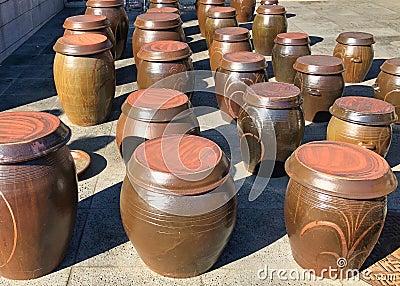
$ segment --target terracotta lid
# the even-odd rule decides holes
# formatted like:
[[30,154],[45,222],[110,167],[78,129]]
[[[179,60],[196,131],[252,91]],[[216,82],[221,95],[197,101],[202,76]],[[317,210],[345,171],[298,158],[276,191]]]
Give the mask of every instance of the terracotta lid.
[[225,0],[200,0],[199,3],[207,5],[225,5]]
[[183,93],[172,89],[154,88],[149,88],[132,92],[122,106],[122,112],[128,117],[145,121],[162,122],[170,121],[179,114],[191,107],[188,97]]
[[52,47],[55,52],[67,55],[88,55],[95,54],[103,52],[112,48],[112,43],[108,40],[106,36],[100,34],[84,33],[86,34],[74,35],[69,35],[61,37],[57,40],[55,45]]
[[186,43],[178,41],[170,41],[166,40],[162,41],[151,42],[143,45],[140,49],[138,53],[138,57],[143,60],[150,61],[172,61],[186,58],[190,57],[192,53],[189,47]]
[[123,1],[121,0],[88,0],[86,4],[87,7],[101,7],[99,8],[105,7],[103,8],[110,7],[114,7],[123,6]]
[[244,101],[249,104],[254,106],[263,107],[271,109],[283,109],[292,108],[302,105],[303,100],[300,94],[300,89],[292,84],[273,82],[262,82],[247,87],[244,97]]
[[317,141],[301,145],[287,160],[285,164],[285,168],[288,175],[297,182],[316,191],[338,197],[353,199],[370,199],[382,197],[392,192],[397,186],[397,180],[390,167],[384,158],[374,152],[354,144],[336,141]]
[[286,33],[282,33],[278,34],[274,41],[275,43],[283,45],[308,45],[310,42],[310,38],[309,40],[308,34],[297,32],[290,32]]
[[340,73],[344,71],[344,66],[342,60],[336,57],[327,55],[309,55],[303,56],[298,58],[293,66],[294,69],[301,72],[309,74],[318,74],[325,75],[336,74]]
[[43,156],[60,148],[66,144],[71,137],[70,129],[55,116],[44,112],[21,111],[19,112],[6,112],[0,113],[0,164],[6,164],[26,161]]
[[246,41],[250,39],[250,34],[248,29],[247,28],[239,27],[223,27],[225,28],[220,28],[214,31],[214,40],[224,42],[235,42]]
[[182,25],[182,21],[179,14],[173,13],[145,13],[137,16],[133,26],[143,29],[156,30],[161,30],[174,28]]
[[382,71],[391,74],[396,75],[400,75],[400,58],[392,58],[385,61],[380,68]]
[[348,96],[337,99],[334,103],[329,109],[330,113],[336,117],[348,122],[357,123],[368,125],[388,125],[396,121],[397,117],[394,106],[391,104],[382,100],[371,98],[359,96]]
[[276,5],[278,4],[278,0],[261,0],[260,4],[263,5]]
[[79,15],[77,16],[67,17],[63,25],[64,30],[65,29],[74,30],[85,30],[83,31],[92,30],[102,29],[105,28],[110,27],[110,23],[105,15]]
[[160,4],[171,4],[176,3],[179,1],[177,0],[150,0],[151,3]]
[[173,13],[180,14],[179,9],[178,9],[174,7],[161,7],[159,8],[150,8],[145,12],[148,13]]
[[375,42],[373,35],[368,33],[362,32],[346,32],[339,34],[339,35],[336,40],[339,43],[347,45],[355,45],[368,46],[374,44]]
[[169,135],[149,140],[143,143],[136,148],[127,167],[127,174],[131,182],[145,189],[150,189],[156,192],[183,196],[184,195],[197,195],[206,193],[221,185],[229,176],[230,163],[218,145],[210,140],[199,136],[187,135]]
[[218,6],[210,9],[207,14],[207,17],[219,19],[230,18],[234,18],[236,15],[236,9],[231,7]]
[[267,64],[264,57],[264,56],[260,54],[247,51],[241,51],[237,52],[228,53],[224,54],[221,61],[220,66],[226,70],[233,71],[255,71],[267,68]]
[[285,7],[278,5],[261,5],[257,8],[256,12],[259,14],[273,15],[278,14],[285,14],[286,12]]

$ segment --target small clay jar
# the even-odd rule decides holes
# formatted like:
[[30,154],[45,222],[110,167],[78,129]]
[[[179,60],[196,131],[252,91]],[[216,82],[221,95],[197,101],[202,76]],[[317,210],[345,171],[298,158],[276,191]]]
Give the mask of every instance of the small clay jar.
[[287,20],[285,16],[286,12],[285,8],[283,6],[275,5],[260,5],[257,9],[257,13],[254,20],[252,27],[252,34],[254,46],[255,51],[266,56],[271,56],[274,45],[274,40],[278,34],[287,32]]
[[87,8],[86,9],[85,14],[90,15],[102,15],[106,16],[110,23],[112,32],[113,32],[116,44],[115,46],[116,54],[115,59],[121,59],[124,53],[126,46],[129,25],[129,21],[128,16],[123,6],[123,0],[88,0],[86,4]]
[[279,0],[261,0],[260,3],[262,5],[277,5],[279,4],[278,1]]
[[374,91],[374,97],[385,101],[391,103],[395,108],[396,113],[398,117],[397,124],[400,124],[399,118],[400,116],[400,58],[393,58],[385,61],[381,67],[380,66],[381,71],[378,75],[377,79],[373,85]]
[[112,44],[111,52],[115,60],[116,53],[116,43],[114,35],[111,29],[111,25],[106,16],[102,15],[76,15],[78,16],[67,17],[63,25],[64,30],[64,36],[69,35],[75,34],[92,33],[96,33],[105,35]]
[[377,99],[357,96],[348,96],[337,99],[329,111],[333,115],[327,127],[327,140],[337,141],[341,141],[355,144],[373,151],[384,157],[387,153],[391,143],[392,133],[392,123],[397,120],[394,107],[389,103]]
[[297,72],[293,83],[300,88],[303,99],[304,99],[303,106],[306,121],[328,121],[330,116],[328,111],[330,106],[333,104],[336,99],[342,96],[344,88],[343,70],[344,69],[342,60],[332,56],[322,55],[309,55],[298,58],[293,66]]
[[225,0],[199,0],[198,7],[196,11],[197,15],[198,23],[200,29],[201,37],[205,37],[206,34],[205,29],[206,31],[205,25],[207,17],[207,14],[210,9],[214,7],[223,6],[225,5]]
[[227,121],[230,122],[238,117],[240,107],[244,105],[243,96],[248,86],[258,83],[268,81],[268,75],[266,70],[267,64],[264,57],[261,55],[256,53],[245,51],[224,54],[221,61],[220,66],[217,70],[215,76],[215,85],[216,97],[219,107],[222,112],[222,118]]
[[372,65],[374,54],[374,50],[372,46],[375,42],[373,35],[368,33],[360,32],[345,32],[338,35],[336,41],[337,43],[334,50],[333,55],[343,60],[345,70],[343,74],[346,83],[358,83],[363,81]]
[[148,88],[150,89],[140,90],[131,93],[121,107],[122,112],[117,122],[116,137],[116,142],[121,155],[127,163],[137,146],[146,140],[170,134],[189,134],[198,135],[200,131],[198,122],[195,115],[191,109],[191,104],[188,98],[185,94],[175,90],[169,89],[162,89]]
[[160,8],[150,8],[146,10],[146,13],[173,13],[180,14],[180,10],[174,7],[162,7]]
[[108,117],[111,111],[116,86],[114,61],[110,50],[112,45],[105,35],[86,33],[85,34],[64,36],[58,39],[53,48],[56,53],[53,68],[55,85],[61,105],[70,121],[74,124],[82,126],[86,126],[95,125],[104,122]]
[[371,252],[377,242],[384,225],[387,209],[387,195],[397,188],[397,180],[390,167],[384,158],[371,151],[356,145],[342,142],[324,141],[318,141],[305,144],[299,147],[289,158],[286,162],[285,167],[290,179],[286,191],[284,211],[286,228],[293,256],[296,261],[302,268],[314,270],[316,275],[331,278],[347,279],[354,275],[354,270],[360,269],[362,265]]
[[127,175],[122,185],[120,204],[121,217],[127,235],[144,263],[152,270],[164,276],[180,278],[190,277],[202,274],[212,267],[215,263],[229,240],[236,221],[237,209],[237,197],[233,180],[229,172],[230,162],[216,143],[205,138],[189,135],[169,135],[146,141],[137,148],[127,166]]
[[256,0],[231,0],[230,3],[230,7],[234,8],[236,9],[237,17],[237,21],[241,23],[245,22],[249,22],[252,20],[256,4]]
[[0,272],[1,276],[10,279],[22,280],[33,279],[47,274],[54,270],[62,261],[65,255],[73,232],[77,213],[78,195],[78,188],[74,162],[70,152],[66,144],[69,140],[71,135],[70,129],[55,116],[44,112],[23,111],[19,112],[4,112],[0,114],[0,214],[1,218],[0,231],[0,238],[2,242],[0,248],[0,257],[1,263]]
[[168,7],[177,8],[179,11],[179,5],[178,0],[150,0],[150,3],[149,8],[159,8]]
[[297,59],[302,56],[311,55],[310,40],[307,34],[303,33],[291,32],[289,33],[284,33],[278,34],[274,41],[275,43],[272,52],[272,63],[275,77],[276,81],[288,83],[293,84],[295,76],[297,72],[293,67],[293,65]]
[[250,34],[248,29],[241,27],[227,27],[218,29],[214,33],[214,35],[212,43],[209,49],[209,57],[210,61],[211,71],[215,71],[220,65],[223,55],[227,53],[243,51],[252,51],[252,47],[250,39]]
[[214,7],[209,10],[207,16],[205,24],[205,33],[207,48],[211,48],[210,47],[212,43],[215,31],[220,28],[229,27],[237,27],[238,25],[236,18],[236,12],[234,8],[228,7]]

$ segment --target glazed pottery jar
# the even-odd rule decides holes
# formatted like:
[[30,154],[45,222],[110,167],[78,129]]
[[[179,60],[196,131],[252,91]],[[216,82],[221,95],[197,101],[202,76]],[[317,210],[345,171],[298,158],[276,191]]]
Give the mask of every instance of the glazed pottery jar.
[[112,45],[105,35],[85,33],[87,34],[64,36],[58,39],[53,48],[56,53],[53,68],[55,84],[59,99],[64,110],[67,116],[72,123],[77,125],[84,126],[95,125],[104,122],[108,117],[111,111],[116,86],[115,75],[115,65],[110,50]]
[[113,33],[110,27],[111,25],[106,16],[102,15],[79,15],[77,16],[68,17],[65,21],[63,25],[64,30],[64,36],[67,35],[89,33],[96,33],[105,35],[112,44],[111,53],[115,59],[116,45],[115,38]]
[[215,7],[208,10],[207,18],[205,24],[205,34],[207,47],[210,48],[212,43],[214,34],[216,29],[227,27],[237,27],[238,25],[236,18],[236,12],[234,8],[228,7]]
[[150,0],[150,4],[149,7],[152,8],[156,8],[171,7],[179,9],[179,5],[178,0]]
[[[371,151],[356,145],[343,142],[319,141],[305,144],[299,147],[289,158],[286,162],[285,167],[290,179],[287,187],[284,210],[286,228],[293,256],[297,263],[305,269],[314,270],[317,276],[328,278],[346,279],[355,274],[351,270],[359,270],[378,240],[385,221],[387,209],[387,195],[397,187],[397,180],[390,167],[384,158]],[[337,276],[330,276],[327,269],[332,269],[330,273]]]
[[277,5],[279,4],[278,1],[279,0],[261,0],[260,3],[262,5]]
[[[378,75],[376,81],[373,86],[374,90],[374,97],[388,102],[395,106],[396,113],[399,119],[400,114],[400,58],[393,58],[385,61],[381,67],[381,71]],[[399,124],[399,120],[396,123]]]
[[334,50],[333,55],[343,60],[345,69],[343,74],[346,83],[358,83],[363,81],[372,65],[374,54],[374,50],[372,45],[375,41],[372,34],[361,32],[345,32],[340,34],[336,39],[337,43]]
[[285,16],[286,12],[285,8],[281,6],[277,5],[260,5],[257,9],[257,13],[254,19],[252,27],[252,34],[254,46],[255,51],[266,56],[271,56],[274,44],[274,40],[278,34],[287,32],[287,20]]
[[240,27],[227,27],[225,28],[221,28],[216,30],[214,34],[213,40],[209,50],[209,55],[210,61],[211,71],[215,71],[219,66],[221,61],[224,54],[233,52],[246,51],[252,52],[252,46],[250,40],[250,34],[248,29]]
[[120,200],[120,208],[122,221],[127,235],[145,264],[152,270],[164,276],[182,278],[195,276],[203,273],[210,269],[217,260],[228,241],[235,225],[237,210],[237,200],[235,187],[229,171],[230,162],[218,146],[213,142],[205,138],[189,135],[169,135],[146,141],[137,148],[127,166],[127,175],[122,185]]
[[197,15],[198,23],[200,30],[201,36],[205,38],[205,23],[207,18],[207,14],[210,9],[214,7],[223,6],[225,5],[225,0],[199,0],[199,2],[197,10],[196,9]]
[[297,71],[293,67],[293,65],[297,59],[302,56],[311,55],[310,44],[310,40],[307,34],[304,33],[292,32],[289,33],[284,33],[278,34],[274,41],[275,43],[272,52],[272,63],[275,77],[276,81],[281,82],[289,83],[293,84],[295,75]]
[[179,15],[175,13],[164,13],[146,13],[138,15],[134,23],[135,29],[133,33],[132,40],[132,47],[136,65],[141,62],[137,57],[138,52],[143,45],[148,43],[163,40],[167,40],[180,41],[185,42],[186,38],[182,26],[182,21]]
[[113,32],[116,43],[116,59],[121,59],[124,53],[126,45],[129,25],[129,22],[127,14],[123,6],[123,0],[88,0],[86,4],[87,8],[86,9],[85,14],[92,15],[105,15],[111,24],[111,29]]
[[180,14],[180,10],[174,7],[162,7],[160,8],[151,8],[147,9],[146,13],[160,13],[158,12],[165,13],[173,13]]
[[[244,96],[244,104],[241,108],[237,122],[243,160],[249,172],[256,173],[260,170],[260,175],[268,171],[259,168],[262,161],[269,161],[274,163],[273,176],[277,176],[284,175],[284,162],[300,144],[303,137],[305,123],[302,108],[301,109],[302,99],[299,89],[295,86],[290,84],[273,82],[256,83],[248,87]],[[268,143],[271,139],[275,140],[276,151]]]
[[243,22],[250,22],[252,19],[254,12],[256,4],[256,0],[231,0],[230,3],[230,7],[234,8],[236,9],[237,17],[237,21],[242,23]]
[[24,111],[20,112],[0,112],[0,214],[1,218],[0,231],[0,238],[2,242],[0,248],[0,256],[1,262],[0,275],[9,279],[23,280],[36,278],[47,274],[54,270],[62,261],[67,250],[73,231],[77,212],[78,190],[74,161],[66,144],[71,136],[70,129],[55,116],[44,112]]
[[348,96],[337,99],[329,111],[333,115],[327,127],[327,140],[337,141],[341,141],[355,144],[373,151],[384,157],[388,151],[391,143],[392,131],[392,124],[397,118],[394,107],[389,103],[377,99],[357,96]]
[[[181,91],[187,93],[190,100],[194,86],[194,75],[192,71],[194,70],[192,61],[190,57],[192,53],[187,43],[176,41],[157,41],[143,45],[138,55],[141,61],[137,74],[137,82],[139,89],[143,89],[151,87],[165,88],[169,88]],[[169,77],[169,79],[161,80]]]
[[146,140],[170,134],[186,134],[184,133],[199,135],[199,124],[194,113],[192,111],[190,102],[188,98],[185,94],[175,90],[169,89],[162,89],[148,88],[150,89],[140,90],[131,93],[121,107],[122,112],[117,123],[116,138],[116,142],[122,156],[128,161],[137,146]]
[[243,106],[243,95],[247,88],[247,86],[262,82],[268,81],[268,75],[266,70],[267,64],[264,57],[261,55],[256,53],[244,51],[224,54],[221,61],[220,66],[217,70],[215,76],[215,86],[216,96],[219,107],[222,112],[222,116],[226,121],[231,122],[232,119],[236,119],[238,116],[240,106]]
[[305,120],[310,121],[323,121],[327,119],[328,112],[329,108],[337,98],[341,97],[344,89],[343,69],[344,69],[342,60],[332,56],[322,55],[309,55],[298,58],[293,66],[297,72],[294,80],[294,84],[299,87],[304,100],[303,105],[305,117]]

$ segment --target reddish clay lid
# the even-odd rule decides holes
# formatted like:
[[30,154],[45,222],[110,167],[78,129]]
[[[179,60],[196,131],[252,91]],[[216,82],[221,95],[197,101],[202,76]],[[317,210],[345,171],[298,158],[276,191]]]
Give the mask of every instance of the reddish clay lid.
[[26,161],[43,156],[60,148],[66,144],[71,137],[70,129],[55,116],[44,112],[21,111],[19,112],[6,112],[0,113],[0,164],[6,164]]
[[140,49],[138,53],[138,57],[143,60],[150,61],[172,61],[186,58],[190,57],[192,53],[187,43],[182,42],[178,41],[172,41],[166,40],[164,41],[157,41],[148,43],[143,45]]
[[317,141],[302,145],[286,160],[285,167],[287,173],[292,179],[305,186],[319,192],[338,197],[353,199],[372,199],[385,196],[397,188],[397,180],[390,167],[384,158],[372,151],[354,144],[336,141]]
[[69,35],[61,37],[57,40],[55,45],[52,47],[55,52],[67,55],[88,55],[100,53],[110,49],[112,47],[112,43],[108,40],[106,36],[100,34],[84,33],[86,34],[74,35]]
[[179,1],[177,0],[150,0],[151,3],[160,4],[171,4],[176,3]]
[[292,84],[273,82],[262,82],[247,87],[244,97],[244,101],[249,104],[254,106],[263,107],[271,109],[285,109],[292,108],[302,105],[303,100],[300,94],[300,89]]
[[179,9],[178,9],[174,7],[161,7],[159,8],[150,8],[145,12],[148,13],[173,13],[180,14]]
[[400,75],[400,58],[392,58],[385,61],[380,68],[382,71],[393,75]]
[[65,29],[74,30],[85,30],[83,31],[91,30],[95,30],[110,27],[110,23],[105,15],[77,15],[77,16],[67,17],[63,25],[64,30]]
[[138,28],[152,30],[162,30],[174,28],[182,25],[182,21],[179,14],[173,13],[165,13],[159,12],[161,13],[146,13],[138,15],[133,25]]
[[248,29],[247,28],[239,27],[223,27],[225,28],[220,28],[215,31],[214,34],[214,40],[224,42],[235,42],[246,41],[250,39],[250,34]]
[[283,45],[307,45],[311,42],[310,41],[308,34],[297,32],[290,32],[286,33],[282,33],[278,34],[274,41],[275,43]]
[[285,7],[278,5],[261,5],[257,8],[256,12],[259,14],[273,15],[276,14],[285,14],[286,12]]
[[187,135],[168,135],[146,141],[137,147],[132,156],[127,167],[127,174],[131,182],[145,189],[157,192],[177,195],[181,196],[186,195],[198,195],[211,191],[222,184],[229,176],[230,162],[217,144],[210,140],[199,136]]
[[339,35],[336,40],[339,43],[347,45],[355,45],[368,46],[374,44],[375,42],[373,35],[368,33],[362,32],[346,32],[339,34]]
[[86,4],[87,7],[98,7],[100,8],[105,7],[103,8],[110,7],[114,7],[123,6],[123,1],[121,0],[88,0]]
[[300,72],[311,74],[318,74],[325,75],[336,74],[340,73],[344,71],[344,66],[342,60],[336,57],[327,55],[309,55],[303,56],[298,58],[293,66],[294,69]]
[[332,115],[345,121],[354,123],[358,123],[368,125],[389,125],[397,120],[397,116],[393,105],[387,102],[378,99],[359,96],[346,96],[336,100],[329,110]]
[[231,71],[255,71],[265,69],[267,66],[264,56],[260,54],[247,51],[241,51],[237,52],[227,53],[223,55],[220,65],[223,69]]
[[276,5],[278,4],[278,0],[261,0],[260,4],[263,5]]
[[199,3],[207,5],[225,5],[225,0],[200,0]]
[[219,19],[230,18],[234,18],[236,15],[236,9],[231,7],[219,6],[215,7],[214,7],[209,10],[208,9],[207,17]]

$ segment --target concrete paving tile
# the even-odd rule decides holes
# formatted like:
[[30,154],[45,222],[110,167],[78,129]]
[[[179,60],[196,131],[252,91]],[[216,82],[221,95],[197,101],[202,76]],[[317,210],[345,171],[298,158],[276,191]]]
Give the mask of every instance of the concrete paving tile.
[[49,274],[36,279],[28,280],[25,281],[21,280],[9,280],[5,278],[1,277],[0,278],[0,285],[5,286],[40,286],[44,285],[61,286],[66,286],[69,279],[71,268],[64,268],[64,269],[53,272]]
[[24,70],[20,75],[19,77],[22,78],[39,78],[52,79],[53,81],[53,65],[51,64],[44,64],[40,66],[40,67],[32,65],[27,66],[23,66]]

